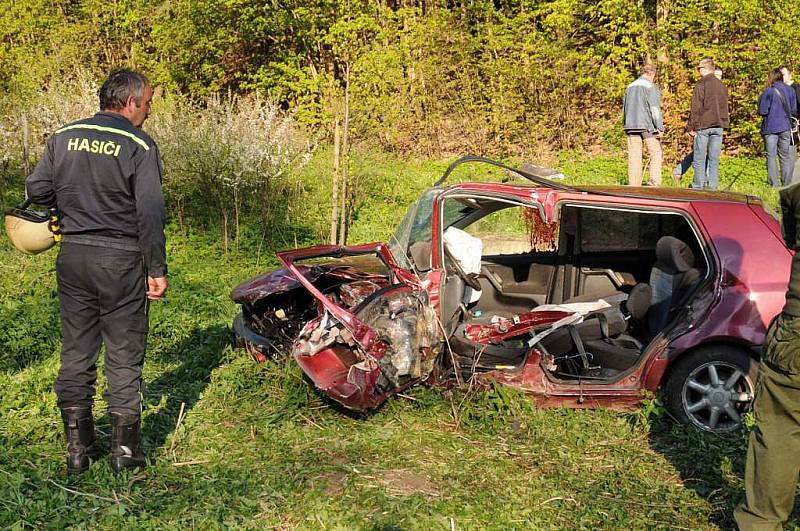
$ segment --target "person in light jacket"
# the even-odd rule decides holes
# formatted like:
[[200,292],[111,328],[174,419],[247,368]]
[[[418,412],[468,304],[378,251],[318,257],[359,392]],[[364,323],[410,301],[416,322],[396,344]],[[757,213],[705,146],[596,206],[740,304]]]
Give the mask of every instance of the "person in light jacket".
[[660,138],[664,130],[661,108],[660,91],[654,82],[656,77],[656,69],[651,65],[646,65],[641,68],[640,77],[630,84],[626,89],[623,102],[623,126],[627,139],[628,161],[628,184],[634,186],[642,186],[642,171],[643,145],[646,145],[651,158],[648,184],[652,186],[659,186],[661,182],[662,152]]

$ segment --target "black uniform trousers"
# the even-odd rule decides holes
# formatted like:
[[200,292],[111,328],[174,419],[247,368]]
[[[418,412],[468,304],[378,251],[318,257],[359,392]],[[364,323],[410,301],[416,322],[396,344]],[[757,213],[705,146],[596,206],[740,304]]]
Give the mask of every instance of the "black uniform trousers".
[[92,407],[97,371],[96,365],[102,341],[106,348],[105,367],[108,388],[105,394],[109,411],[140,412],[141,379],[148,328],[146,280],[141,252],[83,245],[65,242],[61,245],[56,265],[63,339],[60,370],[55,386],[59,407]]

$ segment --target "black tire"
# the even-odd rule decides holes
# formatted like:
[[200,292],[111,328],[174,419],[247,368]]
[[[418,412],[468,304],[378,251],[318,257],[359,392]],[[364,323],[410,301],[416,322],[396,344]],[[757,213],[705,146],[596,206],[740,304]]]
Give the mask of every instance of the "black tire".
[[666,383],[663,387],[663,393],[667,409],[678,422],[709,432],[721,433],[734,431],[740,427],[744,415],[750,409],[754,395],[758,364],[746,351],[729,345],[714,345],[699,348],[682,356],[671,368]]

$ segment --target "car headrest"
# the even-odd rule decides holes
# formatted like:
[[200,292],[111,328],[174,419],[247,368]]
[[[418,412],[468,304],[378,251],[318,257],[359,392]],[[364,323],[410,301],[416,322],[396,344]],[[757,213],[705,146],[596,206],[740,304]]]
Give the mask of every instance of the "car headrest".
[[671,236],[664,236],[658,240],[656,247],[656,267],[670,274],[674,274],[684,272],[690,269],[694,266],[695,258],[693,253],[689,247],[683,241]]
[[633,318],[638,321],[642,321],[647,313],[652,303],[652,289],[648,283],[638,283],[631,291],[625,304],[628,311]]
[[421,272],[431,270],[431,242],[418,241],[413,243],[409,247],[409,254],[417,270]]

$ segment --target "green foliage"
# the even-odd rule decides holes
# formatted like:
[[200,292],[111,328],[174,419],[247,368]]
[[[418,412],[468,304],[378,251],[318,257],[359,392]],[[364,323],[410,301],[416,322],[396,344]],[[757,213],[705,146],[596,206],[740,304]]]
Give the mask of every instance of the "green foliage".
[[[349,71],[351,130],[360,143],[348,158],[349,243],[388,239],[410,203],[443,173],[451,153],[470,152],[555,163],[573,184],[625,184],[619,119],[621,95],[644,60],[658,64],[669,133],[664,141],[671,156],[688,150],[682,134],[698,59],[710,55],[722,65],[731,92],[733,125],[725,144],[730,154],[760,147],[755,103],[767,69],[800,56],[795,32],[800,3],[776,0],[602,1],[577,0],[372,3],[358,0],[267,3],[254,0],[69,0],[0,0],[0,204],[22,201],[22,177],[38,157],[47,135],[60,125],[95,111],[97,83],[111,66],[143,67],[165,90],[145,128],[158,138],[165,158],[165,186],[174,220],[168,230],[171,288],[166,300],[151,306],[151,335],[145,373],[145,447],[156,462],[144,473],[114,477],[104,459],[78,479],[63,476],[63,445],[53,391],[60,341],[52,253],[22,258],[0,234],[0,519],[1,527],[176,528],[449,528],[686,528],[731,527],[731,511],[741,496],[745,432],[726,437],[707,436],[672,425],[655,399],[630,416],[604,411],[538,410],[520,393],[501,387],[449,393],[416,386],[366,418],[352,419],[335,410],[303,380],[296,365],[257,365],[232,344],[230,291],[239,281],[276,266],[274,250],[323,242],[329,230],[332,148],[323,147],[310,154],[305,138],[326,138],[335,115],[341,119],[345,83]],[[721,187],[761,197],[774,209],[777,195],[766,183],[762,160],[730,155],[721,164]],[[500,180],[503,172],[465,165],[450,180]],[[238,231],[233,250],[201,229],[218,218],[225,236]],[[109,427],[100,398],[96,408],[101,447],[107,448]],[[424,160],[400,161],[396,153],[424,155]],[[309,128],[300,133],[287,115]],[[105,387],[101,364],[98,398]]]
[[[257,220],[262,227],[262,238],[274,238],[288,225],[293,199],[298,195],[300,186],[295,174],[309,159],[314,147],[292,118],[275,104],[258,96],[214,95],[192,103],[179,95],[167,93],[156,99],[152,115],[144,127],[159,143],[164,164],[164,190],[171,213],[176,216],[180,227],[185,233],[189,225],[219,226],[226,249],[229,236],[239,236],[241,218]],[[4,202],[4,191],[9,180],[19,173],[30,172],[40,156],[50,134],[66,123],[92,115],[97,109],[97,80],[90,72],[80,71],[75,76],[48,83],[24,102],[0,115],[0,138],[4,139],[5,149],[0,160],[0,203]]]
[[287,207],[298,191],[290,173],[302,168],[310,156],[310,146],[296,129],[292,120],[274,104],[256,97],[244,98],[230,95],[224,98],[217,96],[208,97],[201,105],[189,104],[178,98],[166,99],[157,109],[147,127],[161,147],[165,168],[164,190],[173,205],[181,227],[185,225],[187,216],[193,221],[203,221],[210,211],[221,221],[223,247],[227,249],[229,231],[239,237],[241,216],[250,215],[259,220],[266,236],[272,237],[287,221]]
[[267,3],[254,0],[148,1],[140,0],[52,2],[7,0],[0,16],[0,85],[8,94],[0,110],[33,95],[47,80],[68,78],[79,64],[98,75],[112,66],[131,65],[145,68],[160,85],[196,100],[229,90],[239,93],[258,92],[291,109],[299,121],[327,136],[334,116],[341,115],[344,86],[349,78],[351,129],[357,138],[378,143],[385,149],[431,156],[467,152],[545,157],[563,148],[618,147],[621,138],[607,133],[618,128],[622,93],[645,60],[658,65],[668,134],[665,140],[670,154],[682,150],[682,135],[699,58],[710,56],[722,67],[731,93],[732,125],[726,149],[761,150],[756,104],[767,70],[783,63],[799,68],[800,42],[794,37],[800,4],[778,0],[669,1],[581,0],[440,3],[375,3],[362,0]]
[[455,410],[461,423],[466,427],[494,433],[507,433],[518,432],[525,428],[525,419],[530,417],[535,411],[533,402],[520,391],[492,382],[487,389],[480,389],[468,393],[458,402],[459,406]]

